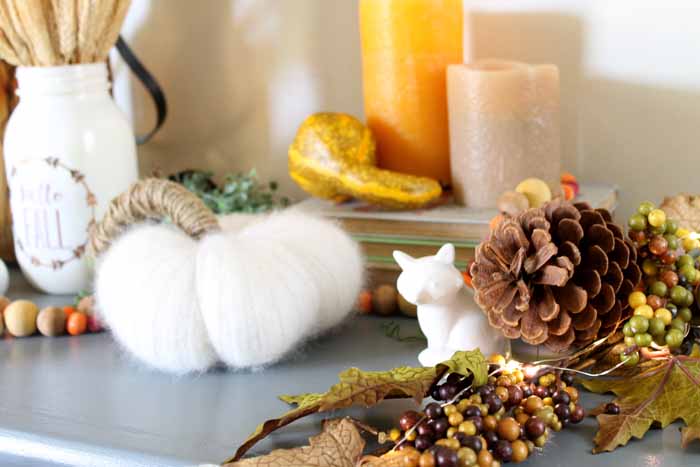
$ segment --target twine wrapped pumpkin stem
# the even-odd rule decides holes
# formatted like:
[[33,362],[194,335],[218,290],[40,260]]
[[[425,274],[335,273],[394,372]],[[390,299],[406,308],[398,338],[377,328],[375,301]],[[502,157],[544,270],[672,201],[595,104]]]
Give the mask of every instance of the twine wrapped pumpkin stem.
[[134,224],[149,220],[162,221],[166,219],[176,226],[193,239],[198,239],[207,233],[221,230],[216,217],[208,207],[195,195],[179,184],[163,179],[150,178],[136,182],[125,192],[112,201],[103,219],[91,228],[90,243],[93,254],[98,256],[106,251],[112,242],[130,226]]

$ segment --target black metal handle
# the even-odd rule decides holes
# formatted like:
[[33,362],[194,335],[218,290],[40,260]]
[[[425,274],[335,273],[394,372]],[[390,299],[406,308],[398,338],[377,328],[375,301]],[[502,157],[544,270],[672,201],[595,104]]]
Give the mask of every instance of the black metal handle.
[[157,120],[155,126],[150,131],[145,134],[140,136],[136,135],[136,142],[140,145],[145,143],[151,139],[163,125],[167,115],[167,103],[165,95],[162,89],[154,77],[141,62],[121,36],[119,36],[116,43],[116,47],[119,53],[130,69],[134,73],[144,86],[151,96],[156,107],[157,115]]

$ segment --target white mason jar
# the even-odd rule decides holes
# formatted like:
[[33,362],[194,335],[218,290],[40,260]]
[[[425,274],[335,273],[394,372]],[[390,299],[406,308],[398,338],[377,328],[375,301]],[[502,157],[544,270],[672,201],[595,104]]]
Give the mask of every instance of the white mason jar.
[[101,218],[111,200],[137,179],[137,167],[135,141],[130,124],[117,107],[110,95],[106,63],[51,67],[19,67],[17,71],[19,102],[7,124],[4,140],[4,157],[9,188],[16,256],[24,274],[34,286],[46,292],[60,294],[72,294],[89,288],[92,268],[85,257],[90,226]]

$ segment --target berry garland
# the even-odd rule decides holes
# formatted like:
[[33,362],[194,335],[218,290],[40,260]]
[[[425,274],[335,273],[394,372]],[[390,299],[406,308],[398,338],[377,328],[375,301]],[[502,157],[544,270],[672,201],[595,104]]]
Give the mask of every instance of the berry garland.
[[403,466],[410,467],[452,467],[465,466],[496,467],[503,463],[523,461],[546,444],[552,433],[581,422],[586,413],[579,403],[579,391],[573,386],[574,370],[550,365],[543,361],[527,364],[495,355],[486,360],[479,350],[456,352],[452,359],[431,368],[414,368],[402,367],[384,372],[366,372],[353,368],[340,374],[340,382],[324,393],[279,397],[284,401],[298,406],[282,416],[262,423],[228,462],[233,466],[271,465],[292,452],[277,450],[266,456],[241,460],[242,456],[256,443],[273,432],[302,417],[356,405],[373,406],[387,397],[410,397],[417,401],[429,396],[432,400],[420,411],[410,410],[402,414],[396,427],[380,432],[355,421],[363,430],[376,435],[380,444],[391,442],[392,446],[379,457],[372,455],[364,456],[357,465],[383,467]]

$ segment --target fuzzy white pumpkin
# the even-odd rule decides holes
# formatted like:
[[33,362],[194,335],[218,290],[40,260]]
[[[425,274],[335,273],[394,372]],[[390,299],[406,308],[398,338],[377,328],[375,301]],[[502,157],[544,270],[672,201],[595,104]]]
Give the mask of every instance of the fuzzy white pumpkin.
[[[125,228],[128,222],[119,224],[120,234],[109,240],[109,245],[98,259],[95,292],[97,306],[105,322],[125,349],[149,366],[176,373],[204,370],[220,361],[234,368],[256,367],[276,362],[308,339],[340,323],[352,308],[362,283],[363,260],[357,244],[335,224],[292,209],[268,215],[230,215],[217,220],[221,228],[202,233],[199,240],[193,239],[174,225],[145,223]],[[157,181],[163,189],[182,197],[190,197],[179,186]],[[129,197],[144,196],[138,187],[114,201],[112,205],[129,203]],[[103,224],[111,222],[122,213],[123,206],[108,213]],[[160,196],[173,204],[173,194]],[[153,213],[141,217],[157,217]]]

